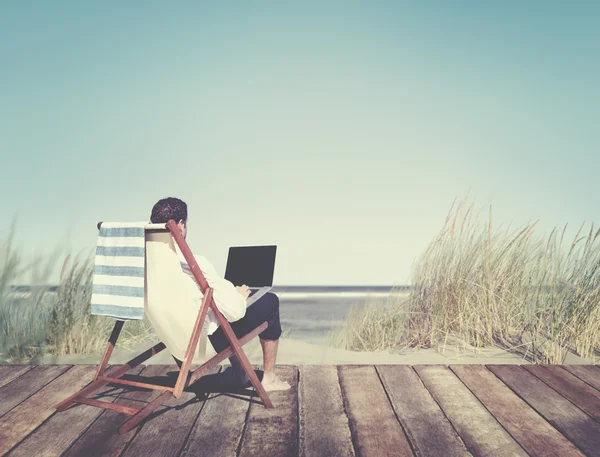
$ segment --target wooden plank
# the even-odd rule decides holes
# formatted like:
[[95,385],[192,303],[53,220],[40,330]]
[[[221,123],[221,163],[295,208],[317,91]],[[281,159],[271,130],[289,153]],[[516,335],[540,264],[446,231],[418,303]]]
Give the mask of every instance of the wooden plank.
[[23,402],[4,415],[0,420],[0,455],[4,454],[34,430],[55,412],[55,405],[87,384],[93,379],[95,366],[91,365],[79,365],[71,368]]
[[471,456],[462,440],[412,368],[404,365],[382,365],[376,367],[392,403],[393,407],[409,438],[416,453],[421,456]]
[[600,420],[600,392],[587,384],[575,376],[569,373],[557,366],[537,365],[525,365],[522,367],[533,374],[562,395],[570,400],[577,406],[591,416]]
[[372,456],[376,457],[393,456],[398,457],[413,456],[412,450],[401,425],[397,419],[376,371],[373,366],[339,366],[338,371],[342,393],[344,400],[356,454],[362,457]]
[[134,438],[123,455],[123,457],[141,457],[152,455],[167,457],[179,455],[194,424],[204,404],[204,398],[199,398],[195,393],[185,390],[179,398],[172,397],[167,401],[151,415],[141,423],[142,428]]
[[298,393],[299,413],[299,457],[340,456],[355,457],[348,420],[344,408],[337,368],[333,366],[315,365],[300,366]]
[[245,433],[242,439],[240,457],[263,455],[274,457],[297,456],[297,388],[298,372],[297,367],[287,366],[277,366],[276,371],[277,375],[291,385],[291,389],[287,391],[270,392],[269,396],[275,408],[267,408],[255,397],[251,405]]
[[547,457],[584,456],[574,445],[537,413],[525,402],[515,394],[489,370],[484,365],[452,365],[451,369],[485,406],[500,423],[520,444],[531,456]]
[[[250,403],[247,398],[239,394],[215,392],[209,395],[193,428],[182,452],[181,457],[198,455],[217,456],[235,456],[242,436]],[[203,384],[211,391],[210,387],[216,387],[213,383],[218,383],[217,375],[208,375],[200,379],[196,385]]]
[[28,371],[34,368],[34,365],[0,365],[0,388],[4,386]]
[[446,366],[418,365],[414,368],[426,387],[440,406],[459,434],[470,452],[475,455],[514,456],[526,456],[528,455],[457,377]]
[[560,367],[569,372],[585,382],[596,389],[600,391],[600,367],[595,366],[591,365],[562,365]]
[[565,398],[520,366],[500,365],[489,365],[489,369],[517,394],[588,456],[600,457],[600,424],[595,421]]
[[47,366],[39,366],[34,368],[0,389],[0,417],[22,402],[66,371],[70,368],[70,364],[61,366],[55,365],[49,365]]
[[[15,448],[10,452],[9,457],[27,457],[35,455],[37,457],[58,457],[86,430],[104,410],[93,406],[78,405],[62,412],[58,412],[31,434]],[[113,386],[104,386],[94,395],[89,397],[110,402],[114,401],[123,389]],[[131,374],[138,374],[142,368],[135,369]]]
[[[118,428],[131,416],[114,411],[103,411],[98,418],[63,455],[63,457],[118,457],[138,431],[139,426],[122,435],[118,434]],[[131,407],[140,408],[163,392],[158,391],[140,390],[130,390],[120,395],[117,401],[120,404]],[[163,376],[175,368],[171,366],[159,365],[151,365],[144,368],[140,374],[146,382],[151,377]]]

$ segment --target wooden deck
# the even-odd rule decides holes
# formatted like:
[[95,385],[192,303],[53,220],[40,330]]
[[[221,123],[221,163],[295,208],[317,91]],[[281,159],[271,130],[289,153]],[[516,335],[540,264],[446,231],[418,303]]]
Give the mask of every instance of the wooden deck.
[[[600,456],[600,366],[423,365],[341,366],[280,366],[278,374],[293,385],[290,391],[270,394],[275,408],[266,410],[251,391],[220,393],[218,373],[204,377],[199,385],[176,400],[172,399],[139,426],[122,436],[116,431],[126,415],[81,404],[58,414],[53,406],[91,381],[95,366],[24,366],[0,366],[0,455],[21,456],[263,456],[267,457],[286,456],[509,456]],[[124,391],[108,385],[97,397],[138,407],[156,394],[146,390]],[[173,384],[176,366],[149,365],[136,370],[136,374]]]

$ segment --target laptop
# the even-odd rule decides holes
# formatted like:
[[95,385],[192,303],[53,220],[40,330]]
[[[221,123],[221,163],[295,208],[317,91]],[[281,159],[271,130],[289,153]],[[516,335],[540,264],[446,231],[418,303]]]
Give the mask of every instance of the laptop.
[[250,295],[247,300],[247,307],[254,303],[272,289],[273,284],[274,270],[277,246],[271,245],[269,246],[250,246],[230,247],[228,257],[224,278],[232,283],[236,286],[247,285],[251,291]]

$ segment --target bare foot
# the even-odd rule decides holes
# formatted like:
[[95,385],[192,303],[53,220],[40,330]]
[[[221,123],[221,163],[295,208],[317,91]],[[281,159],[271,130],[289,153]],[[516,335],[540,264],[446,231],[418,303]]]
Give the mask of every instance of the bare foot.
[[291,388],[290,384],[280,379],[276,375],[272,374],[274,375],[268,376],[268,375],[263,377],[262,384],[263,388],[268,392],[275,391],[285,391]]

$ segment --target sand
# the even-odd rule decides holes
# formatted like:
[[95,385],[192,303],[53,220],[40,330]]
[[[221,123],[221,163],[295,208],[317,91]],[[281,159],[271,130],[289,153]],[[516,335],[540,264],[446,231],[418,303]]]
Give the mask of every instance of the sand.
[[[521,356],[496,347],[484,348],[477,354],[470,352],[457,352],[455,348],[447,347],[443,352],[433,349],[409,349],[398,352],[379,351],[375,352],[358,352],[345,350],[324,345],[317,345],[298,340],[281,338],[278,352],[277,364],[288,365],[391,364],[406,364],[410,365],[431,364],[529,364]],[[101,355],[71,355],[69,356],[46,356],[41,363],[48,364],[97,364]],[[132,349],[115,348],[110,361],[112,365],[126,362],[152,345],[145,342]],[[262,365],[262,353],[258,338],[243,347],[252,364]],[[145,364],[170,364],[174,362],[169,352],[165,350],[149,360]],[[569,354],[564,364],[600,364],[600,359],[593,360],[580,358],[573,354]],[[197,358],[193,364],[199,364],[216,353],[209,347],[205,359]],[[226,360],[223,364],[229,364]]]

